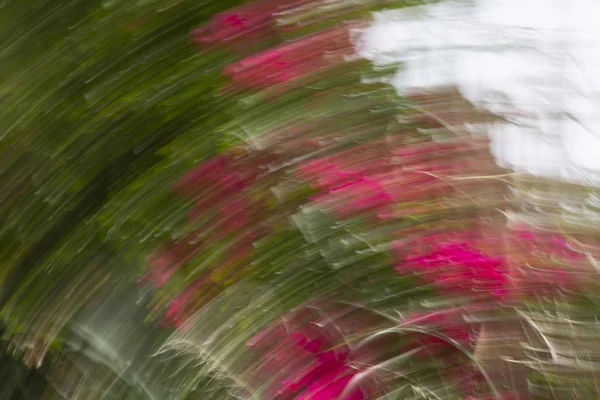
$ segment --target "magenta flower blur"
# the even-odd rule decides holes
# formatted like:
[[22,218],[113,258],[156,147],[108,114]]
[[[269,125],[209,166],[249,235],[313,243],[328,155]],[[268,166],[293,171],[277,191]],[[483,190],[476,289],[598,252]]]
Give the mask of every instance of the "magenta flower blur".
[[216,190],[222,195],[229,195],[234,194],[244,189],[247,185],[247,180],[251,178],[248,174],[243,173],[233,157],[227,154],[223,154],[217,156],[202,163],[179,179],[175,186],[176,190],[189,197],[196,197],[206,192],[213,194]]
[[187,320],[195,313],[199,297],[208,296],[211,288],[211,282],[206,276],[197,280],[181,291],[169,304],[161,322],[166,326],[172,326],[178,328],[182,328]]
[[317,204],[331,209],[334,214],[340,218],[346,218],[367,211],[382,211],[381,208],[394,202],[395,198],[388,189],[387,183],[376,174],[379,169],[385,166],[386,160],[378,160],[362,159],[363,154],[359,152],[349,152],[340,156],[329,157],[300,164],[297,170],[298,177],[309,182],[320,191],[312,200]]
[[160,288],[166,285],[168,281],[178,270],[177,262],[173,260],[171,255],[169,253],[165,254],[161,254],[156,256],[152,256],[150,260],[150,269],[137,283],[147,284],[156,288]]
[[275,160],[276,156],[266,153],[245,151],[240,154],[230,153],[221,154],[203,162],[180,178],[176,183],[174,187],[176,191],[187,197],[195,200],[195,205],[190,211],[190,218],[193,219],[210,210],[218,223],[225,222],[222,227],[226,227],[228,232],[232,231],[247,223],[251,210],[254,206],[254,202],[247,199],[247,190],[261,178],[268,174],[267,165]]
[[223,25],[226,27],[241,27],[245,26],[248,20],[248,19],[244,17],[244,16],[237,12],[233,12],[229,13],[223,14],[222,19]]
[[149,270],[137,283],[150,285],[156,288],[160,288],[167,284],[168,280],[188,261],[195,255],[196,251],[194,247],[189,245],[189,241],[193,237],[188,237],[177,243],[169,243],[165,245],[159,250],[150,255],[148,259],[149,263]]
[[[347,49],[349,53],[352,48],[349,41],[349,31],[346,27],[321,32],[283,45],[276,48],[272,48],[250,56],[225,68],[226,75],[230,77],[235,87],[262,89],[281,84],[314,72],[324,67],[343,61],[342,50]],[[339,57],[324,56],[329,52],[341,52]]]
[[236,49],[241,49],[243,45],[255,41],[262,40],[275,34],[270,27],[272,20],[272,11],[254,6],[255,7],[245,7],[224,13],[216,14],[210,22],[206,26],[192,30],[192,38],[195,43],[200,46],[204,46],[217,44],[226,45],[234,45]]
[[298,165],[297,173],[299,177],[313,183],[318,188],[323,190],[342,185],[365,177],[364,172],[358,169],[345,168],[341,163],[328,159],[319,159]]
[[164,317],[164,321],[168,324],[172,324],[177,327],[181,325],[184,321],[183,322],[182,316],[185,306],[186,301],[183,297],[178,297],[172,301],[169,305],[168,309]]
[[[279,399],[326,400],[364,400],[363,391],[357,386],[340,397],[346,390],[349,383],[358,371],[353,368],[348,364],[349,350],[346,346],[334,346],[332,338],[328,337],[325,331],[310,324],[290,333],[281,325],[270,329],[256,336],[247,343],[251,346],[256,347],[270,346],[273,342],[278,343],[265,354],[261,373],[265,377],[284,372],[287,376],[271,388],[272,394]],[[300,360],[305,361],[290,368],[288,366]]]
[[375,179],[369,178],[363,178],[331,189],[332,195],[340,199],[345,199],[343,204],[335,209],[336,214],[343,218],[363,211],[375,209],[393,202],[393,197],[385,188],[381,182]]
[[465,243],[456,243],[439,246],[437,250],[429,254],[409,257],[402,263],[395,268],[400,272],[405,273],[413,271],[424,279],[444,290],[449,290],[454,293],[458,292],[469,295],[490,295],[502,301],[508,295],[511,284],[504,259],[491,257]]

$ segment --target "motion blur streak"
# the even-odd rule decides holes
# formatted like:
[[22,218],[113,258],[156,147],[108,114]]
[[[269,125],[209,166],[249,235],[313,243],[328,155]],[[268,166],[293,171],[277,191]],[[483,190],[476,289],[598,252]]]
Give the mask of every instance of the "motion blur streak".
[[600,399],[598,363],[598,243],[600,202],[595,183],[600,151],[589,116],[595,114],[593,80],[582,48],[598,37],[594,16],[600,5],[533,1],[528,6],[492,0],[181,0],[22,2],[7,0],[0,5],[0,36],[5,44],[0,53],[0,249],[2,264],[0,271],[0,399],[182,400],[559,399]]

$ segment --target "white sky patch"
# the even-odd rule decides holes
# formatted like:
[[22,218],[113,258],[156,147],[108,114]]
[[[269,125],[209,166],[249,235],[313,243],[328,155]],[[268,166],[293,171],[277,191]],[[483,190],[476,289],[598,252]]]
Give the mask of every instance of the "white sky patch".
[[508,117],[513,123],[491,127],[490,132],[493,152],[502,166],[541,175],[559,177],[600,187],[600,0],[450,0],[435,4],[377,13],[373,25],[364,32],[358,47],[359,54],[380,64],[402,61],[404,65],[391,82],[400,92],[410,89],[432,88],[443,85],[456,85],[467,99],[480,106]]

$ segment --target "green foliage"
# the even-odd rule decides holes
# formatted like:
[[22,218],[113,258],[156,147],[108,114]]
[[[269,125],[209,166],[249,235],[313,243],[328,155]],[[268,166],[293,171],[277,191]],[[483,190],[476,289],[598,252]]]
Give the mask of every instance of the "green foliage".
[[[140,398],[147,384],[156,398],[225,399],[233,397],[227,387],[241,388],[234,378],[243,364],[245,341],[267,324],[309,300],[327,295],[383,313],[433,293],[432,289],[394,273],[387,246],[391,233],[417,223],[408,217],[389,225],[377,225],[361,216],[340,220],[326,210],[304,205],[315,189],[294,179],[294,165],[286,165],[249,194],[263,201],[256,211],[271,229],[252,244],[252,258],[221,269],[222,260],[237,248],[233,237],[211,241],[212,247],[192,257],[166,286],[151,296],[123,296],[90,318],[88,304],[107,295],[107,287],[124,294],[148,267],[147,256],[165,243],[205,228],[202,219],[190,222],[187,214],[193,202],[173,192],[173,182],[201,162],[241,144],[281,153],[296,151],[297,142],[277,139],[298,126],[301,139],[315,136],[332,143],[319,156],[350,149],[359,144],[392,138],[409,144],[419,124],[397,120],[414,112],[409,101],[398,99],[393,89],[382,83],[363,84],[360,79],[386,76],[392,71],[376,71],[365,61],[347,62],[306,74],[298,88],[281,94],[278,88],[224,95],[222,69],[237,57],[223,48],[200,52],[190,41],[189,32],[215,15],[240,3],[228,0],[68,1],[59,3],[47,1],[3,2],[0,11],[0,39],[7,44],[0,52],[0,205],[1,307],[8,333],[18,345],[40,344],[39,357],[69,348],[76,338],[92,341],[90,353],[76,351],[75,360],[92,366],[98,382],[118,381],[109,394],[114,398]],[[205,274],[216,288],[197,341],[212,337],[211,349],[190,362],[184,356],[148,361],[148,354],[157,354],[169,331],[144,324],[148,306],[157,305],[156,315],[164,314],[163,306]],[[321,9],[293,17],[304,29],[292,30],[289,37],[304,35],[389,5],[387,1],[375,1],[332,15]],[[442,212],[421,217],[434,224],[447,216]],[[132,311],[120,308],[139,302],[142,306]],[[271,196],[270,184],[282,182]],[[107,324],[95,326],[86,317]],[[133,372],[124,371],[131,360]],[[414,2],[394,2],[407,7]],[[110,347],[98,338],[109,338]],[[222,372],[237,368],[230,376]],[[90,385],[92,392],[103,387]]]

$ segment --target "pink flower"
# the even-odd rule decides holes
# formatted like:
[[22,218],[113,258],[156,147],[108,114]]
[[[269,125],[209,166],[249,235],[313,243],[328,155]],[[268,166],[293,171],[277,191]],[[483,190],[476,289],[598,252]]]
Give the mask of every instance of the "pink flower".
[[216,14],[210,22],[202,28],[198,28],[192,31],[192,39],[197,45],[202,46],[214,44],[221,44],[234,45],[236,49],[243,49],[243,45],[261,41],[268,37],[274,37],[275,33],[270,27],[272,19],[272,11],[255,6],[239,7],[237,10]]
[[291,339],[295,342],[297,346],[313,354],[317,354],[323,351],[326,344],[325,337],[320,337],[312,338],[301,332],[295,332],[290,335]]
[[215,217],[215,223],[219,225],[220,235],[226,235],[237,232],[249,224],[251,220],[252,206],[245,198],[230,200],[224,199],[217,206],[217,211]]
[[400,272],[405,273],[412,270],[418,273],[426,280],[442,288],[472,294],[489,294],[499,299],[504,299],[508,293],[511,285],[505,261],[499,258],[492,258],[464,243],[456,243],[441,246],[435,251],[429,254],[415,257],[409,257],[401,264],[395,268]]
[[246,25],[248,20],[246,17],[237,12],[229,12],[231,13],[226,13],[222,15],[222,22],[225,27],[242,27]]
[[234,161],[228,154],[222,154],[205,161],[179,179],[175,185],[176,190],[188,196],[194,196],[205,190],[210,185],[214,185],[222,181],[229,183],[229,186],[238,186],[244,184],[239,179],[235,180],[230,171]]
[[179,179],[174,186],[175,190],[188,197],[195,198],[197,202],[190,212],[190,218],[194,219],[199,215],[215,208],[219,209],[221,214],[220,218],[234,214],[240,219],[236,222],[231,218],[223,218],[231,228],[239,226],[246,221],[251,207],[238,196],[268,172],[266,165],[276,159],[274,155],[257,153],[246,153],[237,157],[233,154],[221,154],[205,161]]
[[236,50],[242,51],[254,48],[262,42],[268,42],[278,37],[275,28],[274,13],[284,11],[291,6],[296,6],[308,0],[261,0],[251,2],[222,13],[217,14],[203,27],[192,31],[193,41],[201,46],[209,44],[233,45]]
[[[283,373],[288,375],[272,388],[272,393],[282,399],[326,400],[337,399],[343,393],[351,379],[357,372],[348,364],[349,350],[346,346],[336,346],[333,340],[324,329],[308,324],[288,332],[281,324],[260,333],[247,343],[251,346],[263,346],[278,343],[269,350],[261,368],[261,375],[270,376]],[[362,390],[357,386],[343,398],[347,400],[363,400]],[[292,363],[304,360],[302,364],[296,364],[292,369],[288,368]]]
[[198,294],[203,294],[208,297],[210,290],[210,282],[205,278],[201,278],[187,287],[170,302],[162,322],[167,326],[171,325],[177,328],[182,327],[186,321],[192,316],[195,311],[195,306],[198,300]]
[[279,49],[272,49],[248,58],[226,68],[226,72],[235,83],[248,87],[267,87],[278,84],[283,83],[305,74],[308,70],[301,67],[299,60]]
[[287,82],[318,70],[324,67],[343,61],[343,57],[325,57],[325,53],[343,50],[352,51],[352,46],[350,45],[347,27],[321,32],[276,48],[270,49],[248,57],[227,67],[224,72],[232,79],[234,86],[244,88],[255,88],[262,89]]
[[193,257],[198,249],[198,246],[191,246],[189,243],[190,237],[186,237],[177,244],[173,243],[168,243],[160,250],[149,256],[149,270],[137,283],[149,284],[157,288],[163,287],[174,274],[177,273],[186,262]]
[[396,260],[403,260],[425,254],[430,254],[442,247],[448,245],[455,243],[468,243],[475,248],[483,248],[496,247],[503,252],[504,250],[504,239],[499,232],[484,225],[475,223],[474,227],[464,230],[438,230],[422,232],[418,231],[413,234],[406,234],[403,230],[403,235],[408,238],[396,241],[392,245],[392,251],[393,255]]
[[353,214],[377,208],[393,202],[392,194],[388,193],[381,183],[375,179],[363,178],[332,189],[331,192],[335,196],[344,199],[344,204],[337,208],[335,211],[340,217],[344,218]]
[[301,179],[305,179],[311,182],[314,182],[319,189],[327,189],[360,179],[364,178],[364,173],[359,170],[349,168],[345,168],[339,163],[326,158],[311,161],[298,166],[297,174]]
[[164,323],[171,324],[177,327],[179,327],[184,321],[183,317],[182,317],[186,301],[183,297],[178,297],[173,300],[170,304],[166,313],[164,317]]
[[299,370],[297,375],[285,381],[283,388],[278,391],[278,395],[284,396],[299,392],[306,388],[309,392],[311,387],[313,388],[324,386],[341,376],[346,375],[352,371],[342,360],[331,359],[327,361],[319,360],[313,361],[305,372]]
[[312,201],[326,207],[331,207],[332,212],[339,218],[346,218],[369,211],[374,211],[393,203],[394,199],[381,182],[372,178],[361,178],[330,189],[329,192],[313,197]]
[[298,400],[361,400],[365,399],[362,393],[359,389],[354,390],[350,393],[342,398],[339,397],[343,393],[351,379],[354,377],[355,373],[348,369],[346,369],[339,372],[333,370],[329,373],[324,375],[309,386],[304,393],[296,398]]
[[297,175],[299,178],[307,181],[321,190],[330,190],[343,185],[364,179],[372,178],[384,171],[389,171],[390,167],[387,150],[378,143],[363,146],[331,156],[305,162],[299,164],[297,168]]
[[325,206],[330,206],[335,214],[340,218],[344,218],[370,210],[378,209],[393,202],[394,198],[376,172],[387,166],[387,161],[384,156],[374,160],[380,149],[376,147],[364,147],[359,150],[350,151],[330,157],[310,161],[299,165],[297,171],[298,177],[308,181],[322,192],[313,198],[315,202]]
[[153,257],[150,264],[150,271],[139,280],[138,283],[144,283],[152,285],[156,288],[160,288],[167,284],[172,275],[176,273],[177,269],[177,263],[172,258],[169,253]]

